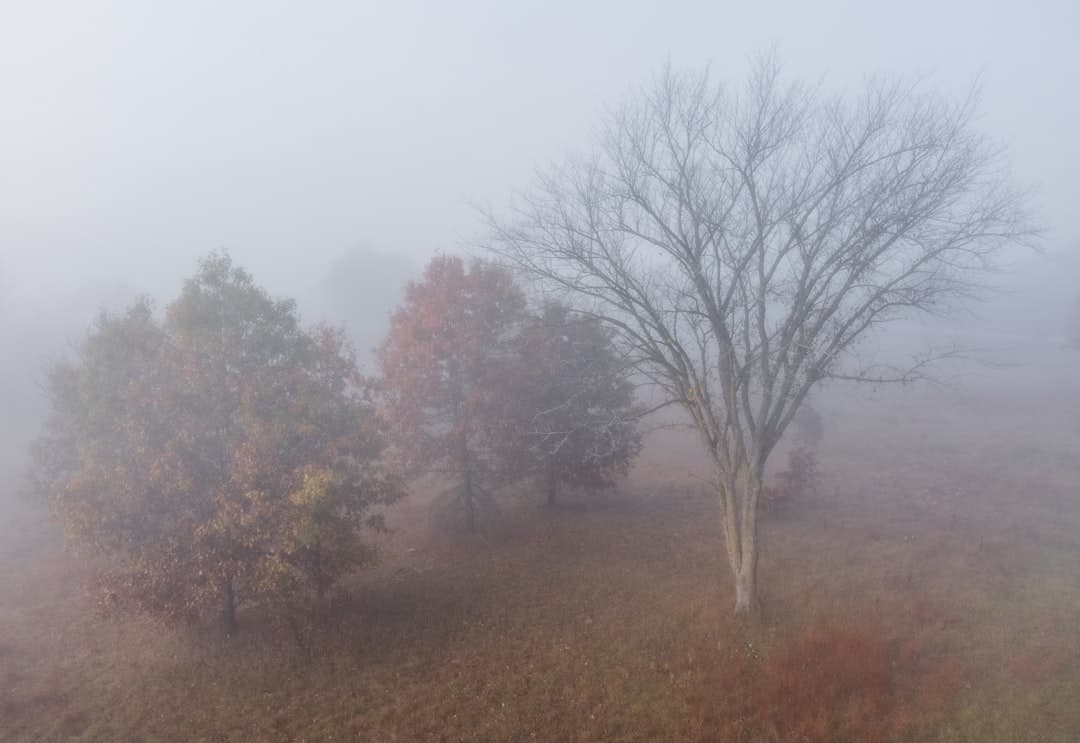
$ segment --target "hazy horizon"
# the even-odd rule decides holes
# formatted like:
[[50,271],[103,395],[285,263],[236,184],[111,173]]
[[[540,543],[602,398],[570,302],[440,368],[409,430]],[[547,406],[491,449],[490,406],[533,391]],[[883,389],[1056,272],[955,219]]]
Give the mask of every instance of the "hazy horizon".
[[1080,240],[1080,219],[1072,206],[1080,177],[1080,147],[1072,133],[1080,105],[1069,92],[1080,55],[1072,39],[1080,10],[1071,2],[1007,4],[919,2],[886,9],[853,2],[736,5],[705,3],[593,3],[584,8],[557,3],[363,4],[333,3],[302,7],[281,3],[97,3],[9,3],[0,26],[0,87],[6,110],[0,121],[0,260],[7,311],[26,306],[35,315],[74,295],[102,304],[119,290],[170,298],[201,255],[224,248],[276,294],[308,296],[344,256],[358,250],[403,257],[419,266],[434,253],[457,251],[483,233],[473,204],[500,204],[528,183],[535,169],[588,146],[600,115],[669,61],[677,67],[711,66],[713,76],[738,86],[750,56],[773,48],[790,76],[836,90],[872,74],[925,78],[929,87],[960,91],[978,81],[982,89],[982,130],[1007,146],[1017,183],[1036,192],[1034,203],[1049,232],[1048,258],[1020,261],[1039,278],[1056,276]]

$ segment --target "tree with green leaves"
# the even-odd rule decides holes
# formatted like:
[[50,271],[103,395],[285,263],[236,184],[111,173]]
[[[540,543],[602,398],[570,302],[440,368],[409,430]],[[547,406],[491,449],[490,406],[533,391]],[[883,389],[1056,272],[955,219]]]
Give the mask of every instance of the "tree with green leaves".
[[370,396],[370,382],[361,377],[340,332],[330,328],[302,329],[293,301],[273,299],[225,255],[208,257],[160,319],[145,299],[119,315],[102,314],[73,359],[54,368],[50,378],[52,413],[45,432],[34,447],[33,486],[50,500],[72,543],[106,558],[102,600],[107,607],[136,609],[164,619],[197,618],[217,608],[226,634],[236,630],[236,607],[242,602],[266,602],[295,607],[325,593],[343,574],[370,561],[374,552],[362,539],[364,529],[382,527],[376,506],[393,501],[402,491],[380,462],[382,437]]

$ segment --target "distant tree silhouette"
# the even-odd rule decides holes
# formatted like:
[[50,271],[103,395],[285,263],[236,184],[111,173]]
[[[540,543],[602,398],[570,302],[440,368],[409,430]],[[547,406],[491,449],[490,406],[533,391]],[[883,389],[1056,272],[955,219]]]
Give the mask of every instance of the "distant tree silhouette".
[[517,460],[517,467],[544,483],[548,504],[555,504],[559,484],[598,487],[612,485],[617,477],[625,475],[642,447],[637,422],[641,410],[636,406],[629,365],[612,344],[611,334],[597,319],[572,313],[567,306],[550,301],[525,323],[519,345],[521,350],[511,372],[502,380],[509,388],[504,396],[514,412],[509,417],[510,430],[502,442],[508,447],[507,460]]
[[342,323],[348,338],[354,344],[359,361],[366,369],[372,361],[375,348],[388,332],[390,315],[397,303],[403,288],[418,270],[411,260],[404,256],[356,248],[335,260],[316,288],[322,307],[335,324]]
[[1067,325],[1066,334],[1066,338],[1069,345],[1076,350],[1080,350],[1080,299],[1077,299],[1073,306],[1072,312]]

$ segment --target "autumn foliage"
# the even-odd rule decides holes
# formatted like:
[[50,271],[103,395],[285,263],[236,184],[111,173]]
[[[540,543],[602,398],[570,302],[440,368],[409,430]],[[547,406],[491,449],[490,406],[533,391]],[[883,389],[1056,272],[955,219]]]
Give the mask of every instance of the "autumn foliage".
[[454,484],[448,494],[462,507],[469,530],[476,530],[478,500],[490,501],[490,488],[502,469],[500,438],[505,436],[505,400],[501,395],[525,314],[525,298],[506,269],[480,260],[467,264],[457,257],[439,257],[428,263],[422,279],[406,286],[404,302],[391,319],[391,331],[377,351],[382,380],[384,410],[406,468],[414,474],[436,473]]
[[53,413],[46,432],[35,447],[34,481],[37,491],[50,500],[73,542],[109,559],[102,600],[109,606],[135,608],[166,619],[200,616],[217,607],[227,632],[234,630],[237,602],[254,601],[288,604],[324,593],[342,574],[370,560],[371,551],[360,538],[363,528],[381,525],[371,508],[395,499],[400,491],[378,462],[382,444],[368,390],[339,332],[331,329],[302,330],[293,302],[273,300],[226,256],[208,258],[159,320],[146,300],[120,315],[102,315],[72,361],[58,366],[50,376]]
[[404,303],[392,318],[389,335],[378,350],[386,414],[408,469],[415,473],[438,473],[453,484],[449,493],[463,508],[468,529],[475,530],[479,502],[490,501],[492,486],[528,477],[544,481],[551,502],[560,483],[588,486],[608,485],[627,471],[642,444],[636,426],[637,411],[626,366],[616,354],[608,333],[597,321],[572,315],[567,307],[550,302],[534,313],[507,270],[494,263],[441,256],[429,263],[422,279],[407,286]]

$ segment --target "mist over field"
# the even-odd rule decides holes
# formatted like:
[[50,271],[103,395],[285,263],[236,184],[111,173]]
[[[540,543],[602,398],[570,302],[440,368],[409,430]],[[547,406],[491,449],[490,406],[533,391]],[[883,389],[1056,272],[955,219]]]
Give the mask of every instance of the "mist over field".
[[1060,0],[1023,3],[675,2],[136,3],[12,2],[0,9],[0,713],[0,740],[426,740],[1039,741],[1080,739],[1080,245],[1077,5]]

